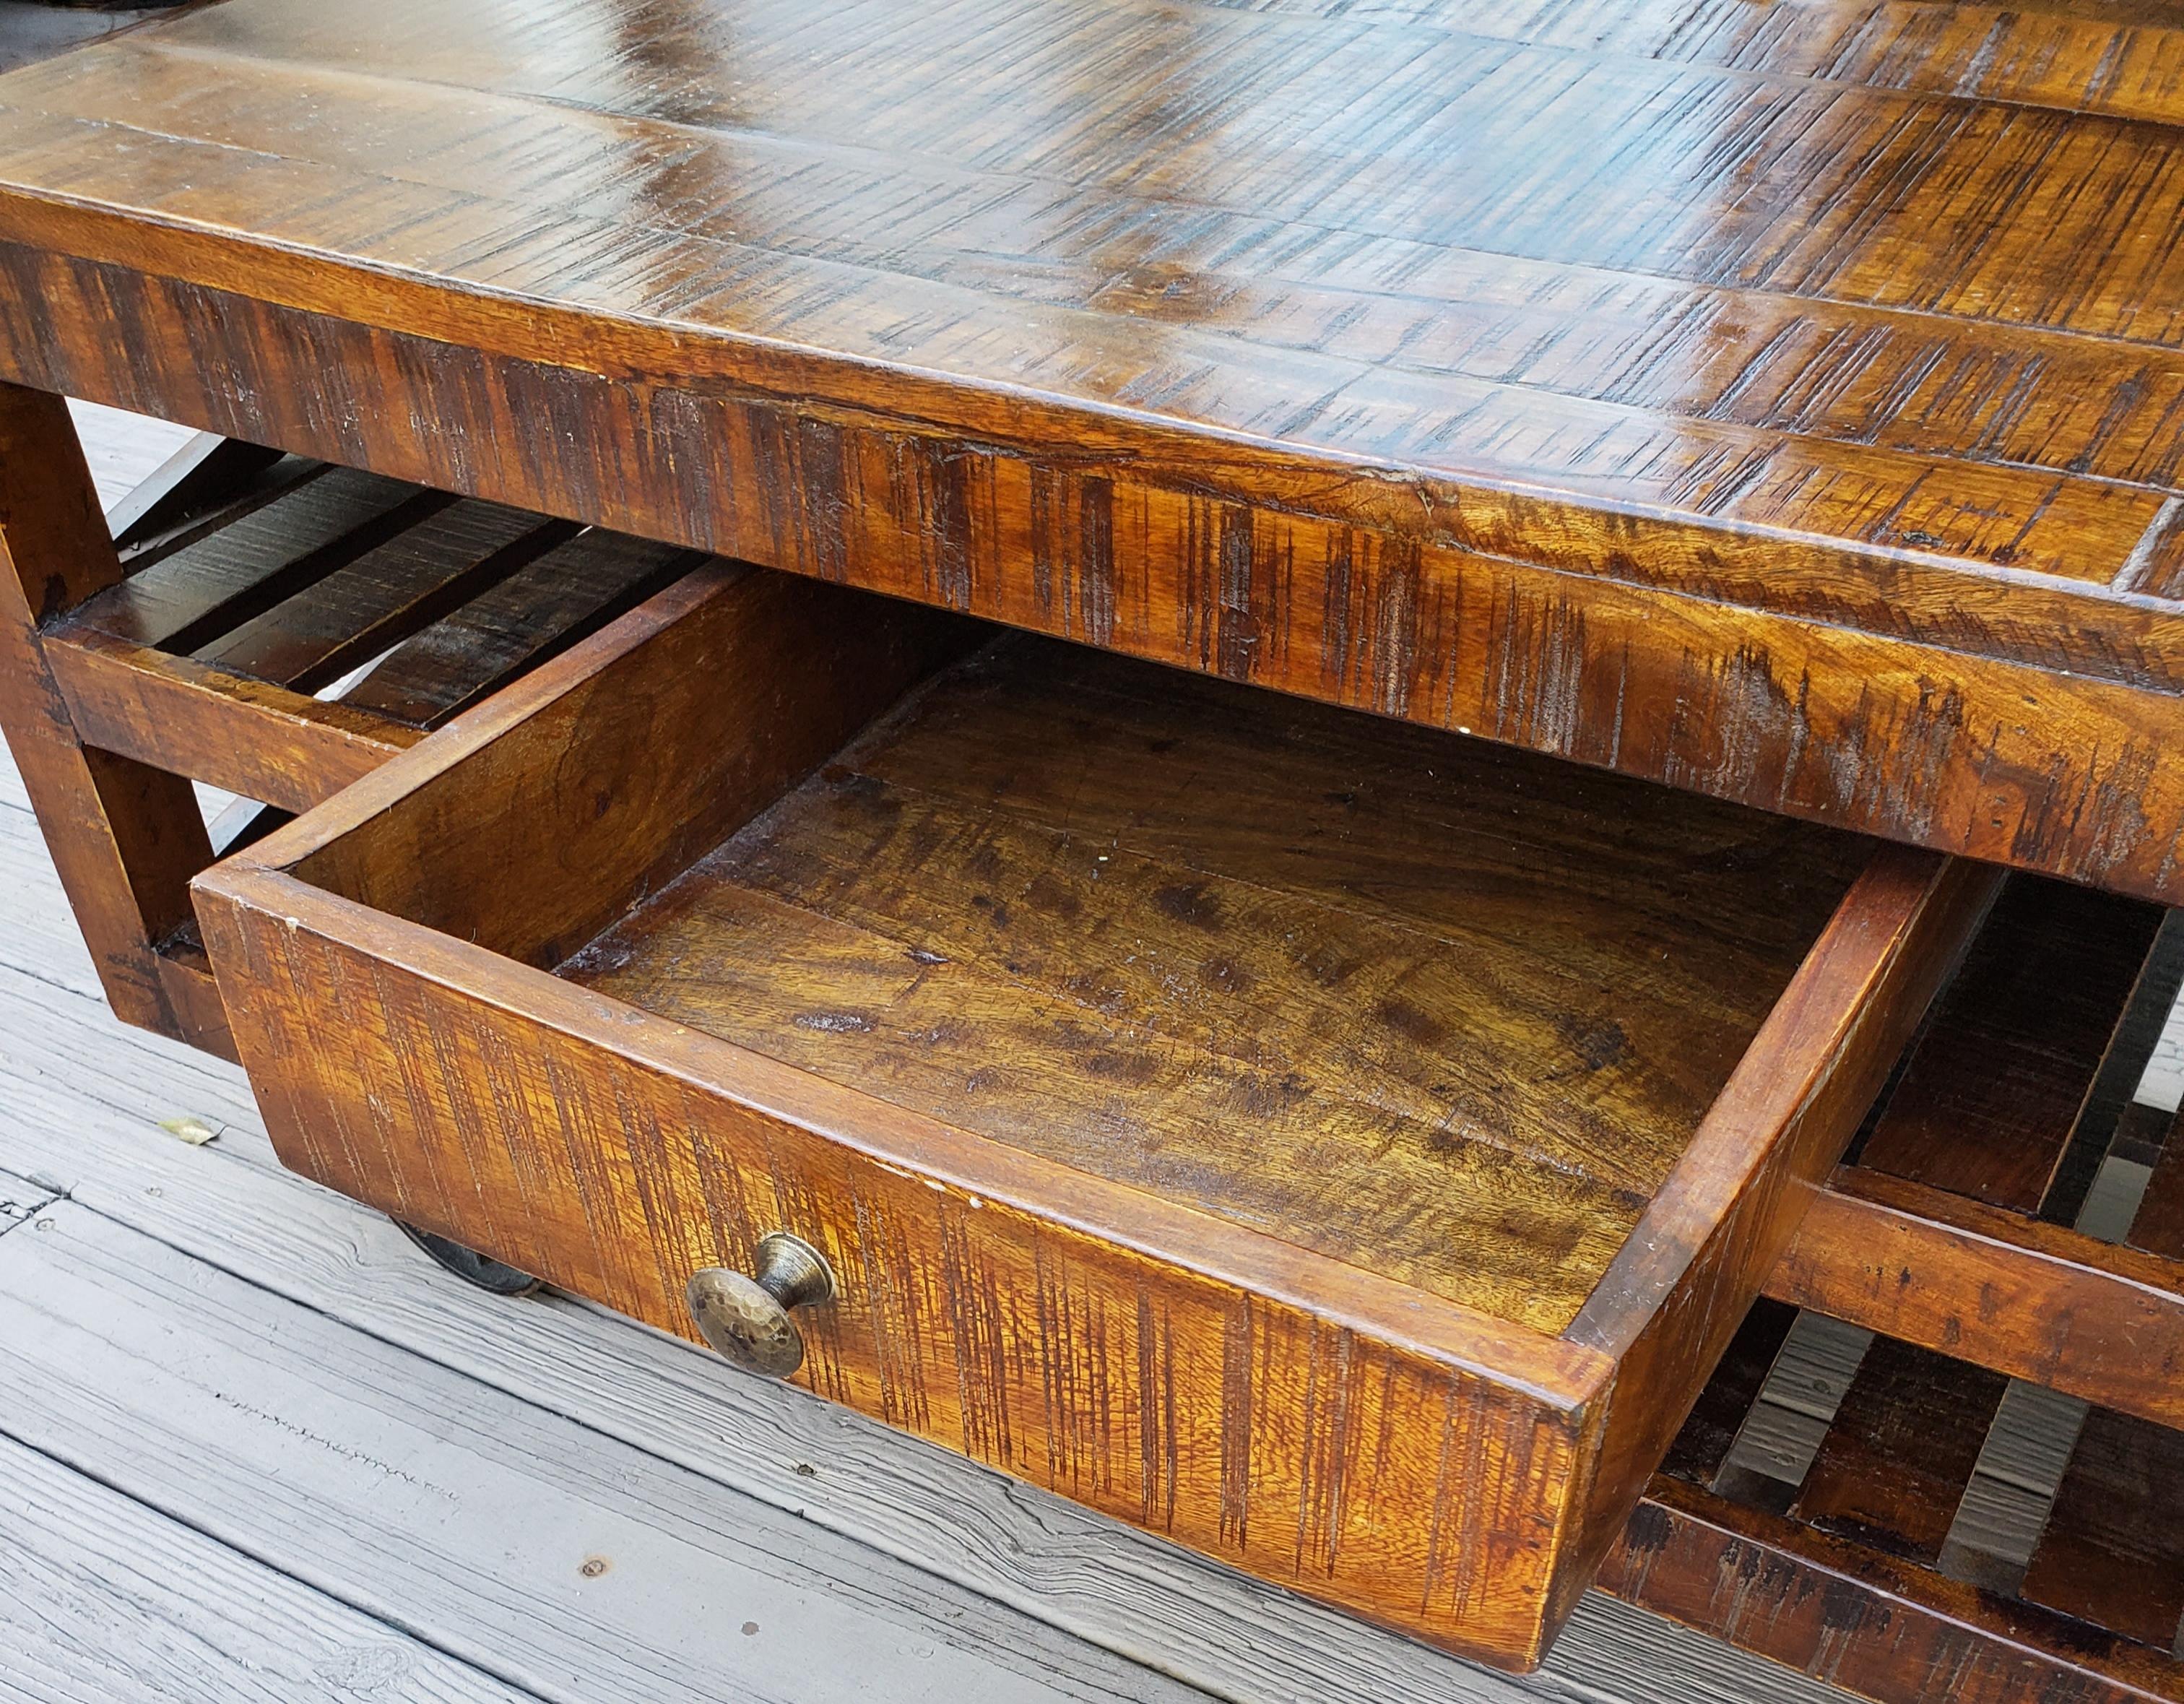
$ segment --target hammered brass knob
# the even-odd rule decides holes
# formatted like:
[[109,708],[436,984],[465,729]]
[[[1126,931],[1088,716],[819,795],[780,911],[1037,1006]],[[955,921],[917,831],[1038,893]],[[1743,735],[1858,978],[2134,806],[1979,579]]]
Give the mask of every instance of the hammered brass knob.
[[785,1378],[796,1373],[804,1358],[803,1338],[791,1312],[797,1307],[829,1303],[837,1294],[833,1275],[823,1256],[808,1243],[786,1232],[772,1232],[757,1245],[755,1277],[727,1267],[705,1267],[694,1272],[686,1288],[687,1302],[700,1334],[710,1347],[739,1367],[768,1377]]

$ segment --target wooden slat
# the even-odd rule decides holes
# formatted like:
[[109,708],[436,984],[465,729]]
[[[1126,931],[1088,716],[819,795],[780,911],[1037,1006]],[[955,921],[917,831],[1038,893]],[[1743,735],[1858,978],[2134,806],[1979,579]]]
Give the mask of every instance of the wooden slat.
[[1711,1484],[1729,1454],[1797,1318],[1797,1309],[1763,1297],[1754,1303],[1665,1456],[1662,1472],[1701,1486]]
[[1812,1527],[1925,1565],[1937,1562],[2007,1384],[2002,1374],[1882,1337],[1870,1345],[1788,1513]]
[[2184,1695],[2184,1666],[2163,1651],[2103,1637],[2055,1612],[2012,1601],[1780,1517],[1739,1507],[1666,1476],[1658,1476],[1597,1584],[1615,1596],[1884,1704],[1917,1704],[1943,1698],[1953,1704],[2171,1704]]
[[[207,537],[326,473],[327,465],[306,457],[283,454],[243,482],[228,499],[198,512],[191,512],[165,528],[149,532],[139,527],[117,543],[125,572],[139,573],[168,556]],[[248,448],[234,439],[220,439],[220,443],[238,450]]]
[[331,796],[421,737],[419,731],[337,702],[324,702],[72,624],[47,638],[46,649],[74,722],[85,740],[254,799],[300,812]]
[[1841,1169],[1814,1199],[1767,1285],[1769,1295],[1892,1336],[2164,1423],[2184,1426],[2184,1261],[2111,1245],[2064,1228],[1859,1167]]
[[[2021,875],[2008,882],[1954,983],[1947,990],[1858,1156],[1865,1167],[2028,1214],[2039,1209],[2094,1089],[2164,916],[2158,908]],[[2103,1107],[2111,1123],[2122,1104]]]
[[2184,1611],[2184,1433],[2097,1407],[2087,1417],[2043,1535],[2020,1587],[2023,1597],[2167,1651],[2175,1644]]
[[197,432],[123,498],[106,510],[107,521],[125,565],[139,560],[154,542],[171,536],[213,510],[230,503],[282,458],[282,453],[206,432]]
[[556,547],[400,644],[344,694],[344,703],[416,726],[431,726],[452,716],[589,633],[704,559],[697,554],[592,527]]
[[275,606],[192,649],[200,660],[225,670],[314,693],[505,578],[537,555],[574,534],[576,526],[496,504],[463,499],[426,515],[408,528],[300,588]]
[[404,482],[335,467],[282,493],[276,500],[170,554],[108,591],[83,610],[81,619],[114,637],[147,646],[188,651],[274,604],[454,500]]

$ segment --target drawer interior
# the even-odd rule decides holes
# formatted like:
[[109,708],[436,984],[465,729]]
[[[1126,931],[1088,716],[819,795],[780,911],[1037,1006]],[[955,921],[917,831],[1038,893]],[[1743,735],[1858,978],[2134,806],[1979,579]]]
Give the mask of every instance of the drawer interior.
[[[392,863],[430,877],[388,887],[388,858],[369,849],[414,807],[303,863],[296,873],[538,963],[612,999],[933,1117],[1544,1332],[1567,1327],[1624,1243],[1869,853],[1859,838],[1427,729],[1199,678],[1127,658],[966,624],[907,660],[858,675],[872,718],[799,679],[797,694],[843,715],[759,782],[673,768],[688,724],[687,692],[567,722],[552,766],[513,816],[536,824],[522,850],[521,917],[494,912],[512,877],[501,861],[434,843]],[[673,716],[660,774],[632,774],[632,716]],[[704,753],[763,735],[770,699],[705,737]],[[622,821],[610,856],[586,852],[593,810]]]
[[1843,838],[1370,718],[1020,634],[1002,634],[927,682],[772,805],[560,965],[560,973],[623,1001],[950,1122],[1546,1331],[1567,1325],[1626,1238],[1860,866],[1860,846]]

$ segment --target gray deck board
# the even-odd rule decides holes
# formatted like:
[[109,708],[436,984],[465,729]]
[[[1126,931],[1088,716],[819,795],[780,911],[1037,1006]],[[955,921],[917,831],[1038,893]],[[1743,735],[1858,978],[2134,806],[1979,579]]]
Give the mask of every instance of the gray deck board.
[[[39,1591],[25,1601],[0,1574],[0,1697],[251,1697],[242,1679],[271,1674],[280,1696],[313,1697],[308,1677],[359,1662],[356,1696],[486,1697],[1037,1698],[1408,1700],[1494,1704],[1540,1698],[1614,1704],[1817,1703],[1844,1696],[1596,1596],[1588,1599],[1542,1674],[1517,1682],[1323,1611],[789,1389],[744,1379],[690,1347],[566,1297],[501,1302],[463,1288],[424,1263],[381,1217],[278,1169],[239,1072],[115,1023],[106,1012],[11,767],[0,765],[0,1511],[35,1506]],[[120,486],[160,460],[170,442],[120,417],[91,415],[94,466]],[[299,1656],[285,1668],[260,1648],[291,1602]],[[222,1133],[191,1147],[160,1126],[186,1114]],[[186,1646],[205,1654],[205,1685],[161,1653]],[[137,1533],[136,1562],[94,1534]],[[376,1662],[411,1689],[371,1686]]]
[[36,1452],[0,1440],[0,1625],[7,1629],[0,1690],[43,1704],[102,1704],[145,1698],[237,1704],[529,1704],[530,1697]]

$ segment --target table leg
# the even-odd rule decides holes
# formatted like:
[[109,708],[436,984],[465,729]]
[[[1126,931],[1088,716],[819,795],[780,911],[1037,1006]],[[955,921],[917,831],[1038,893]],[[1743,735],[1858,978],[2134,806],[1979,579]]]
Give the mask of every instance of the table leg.
[[185,778],[82,744],[46,664],[39,627],[121,579],[121,569],[64,399],[52,394],[0,383],[0,721],[113,1010],[126,1022],[231,1055],[216,990],[186,948],[161,952],[192,920],[187,881],[212,860],[209,840],[190,783]]

